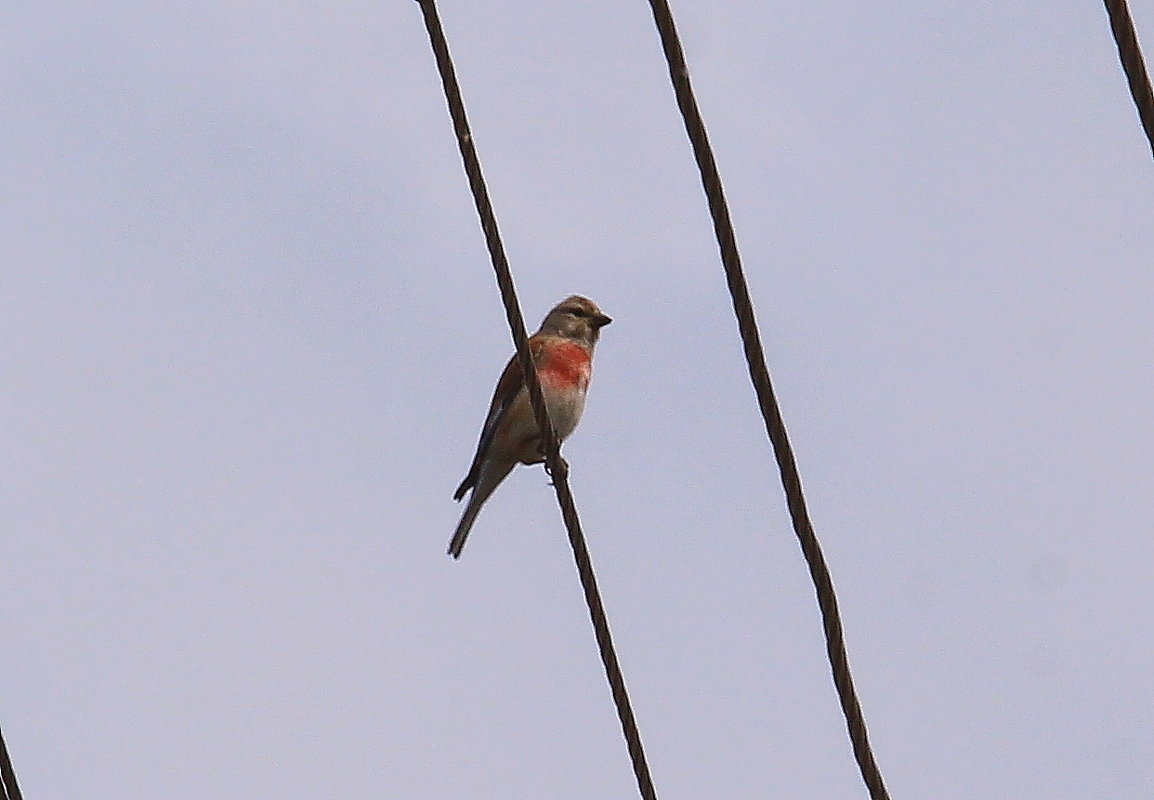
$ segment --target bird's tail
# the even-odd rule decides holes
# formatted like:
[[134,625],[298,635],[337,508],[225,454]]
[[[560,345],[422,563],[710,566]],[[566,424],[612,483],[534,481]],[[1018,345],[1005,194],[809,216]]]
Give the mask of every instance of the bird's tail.
[[455,559],[459,558],[471,529],[483,505],[488,498],[509,473],[515,464],[511,463],[492,472],[487,469],[482,469],[460,520],[448,547],[448,554]]

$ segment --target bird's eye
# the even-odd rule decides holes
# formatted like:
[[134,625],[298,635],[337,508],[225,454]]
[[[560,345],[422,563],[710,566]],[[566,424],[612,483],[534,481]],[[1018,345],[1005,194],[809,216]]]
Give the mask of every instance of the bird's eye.
[[568,312],[577,317],[585,317],[589,316],[589,312],[582,308],[570,308]]

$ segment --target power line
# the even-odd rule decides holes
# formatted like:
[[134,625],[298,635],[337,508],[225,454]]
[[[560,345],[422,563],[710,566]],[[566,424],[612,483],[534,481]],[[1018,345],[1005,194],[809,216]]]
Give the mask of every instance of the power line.
[[1123,69],[1126,75],[1130,91],[1147,138],[1154,154],[1154,95],[1144,62],[1133,21],[1125,0],[1104,0]]
[[2,733],[0,731],[0,782],[4,791],[3,800],[22,800],[22,795],[17,783],[16,777]]
[[608,622],[568,481],[568,464],[560,455],[558,442],[545,405],[538,377],[528,347],[528,338],[507,259],[482,173],[450,55],[434,0],[416,0],[420,5],[442,82],[467,176],[486,241],[536,420],[541,430],[547,468],[551,476],[566,527],[608,681],[628,748],[640,794],[646,800],[657,800],[622,673],[616,655]]
[[649,0],[664,51],[676,97],[699,169],[709,206],[748,366],[768,435],[773,445],[794,529],[809,567],[823,619],[828,657],[856,759],[872,800],[888,800],[888,794],[871,749],[865,724],[850,672],[836,598],[832,580],[809,516],[797,466],[771,382],[749,293],[720,177],[701,115],[696,102],[682,48],[667,0]]

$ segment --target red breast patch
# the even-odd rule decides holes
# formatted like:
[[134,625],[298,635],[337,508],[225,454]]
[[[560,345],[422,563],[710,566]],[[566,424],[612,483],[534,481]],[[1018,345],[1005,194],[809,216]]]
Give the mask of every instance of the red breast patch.
[[555,386],[569,387],[584,386],[588,382],[591,370],[591,355],[584,347],[567,341],[548,344],[543,350],[537,368],[541,380]]

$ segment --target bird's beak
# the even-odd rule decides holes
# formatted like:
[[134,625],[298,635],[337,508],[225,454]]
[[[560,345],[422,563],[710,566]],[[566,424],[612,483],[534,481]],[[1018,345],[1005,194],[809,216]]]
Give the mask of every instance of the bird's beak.
[[598,314],[592,317],[591,322],[596,329],[599,329],[612,322],[612,318],[604,314]]

